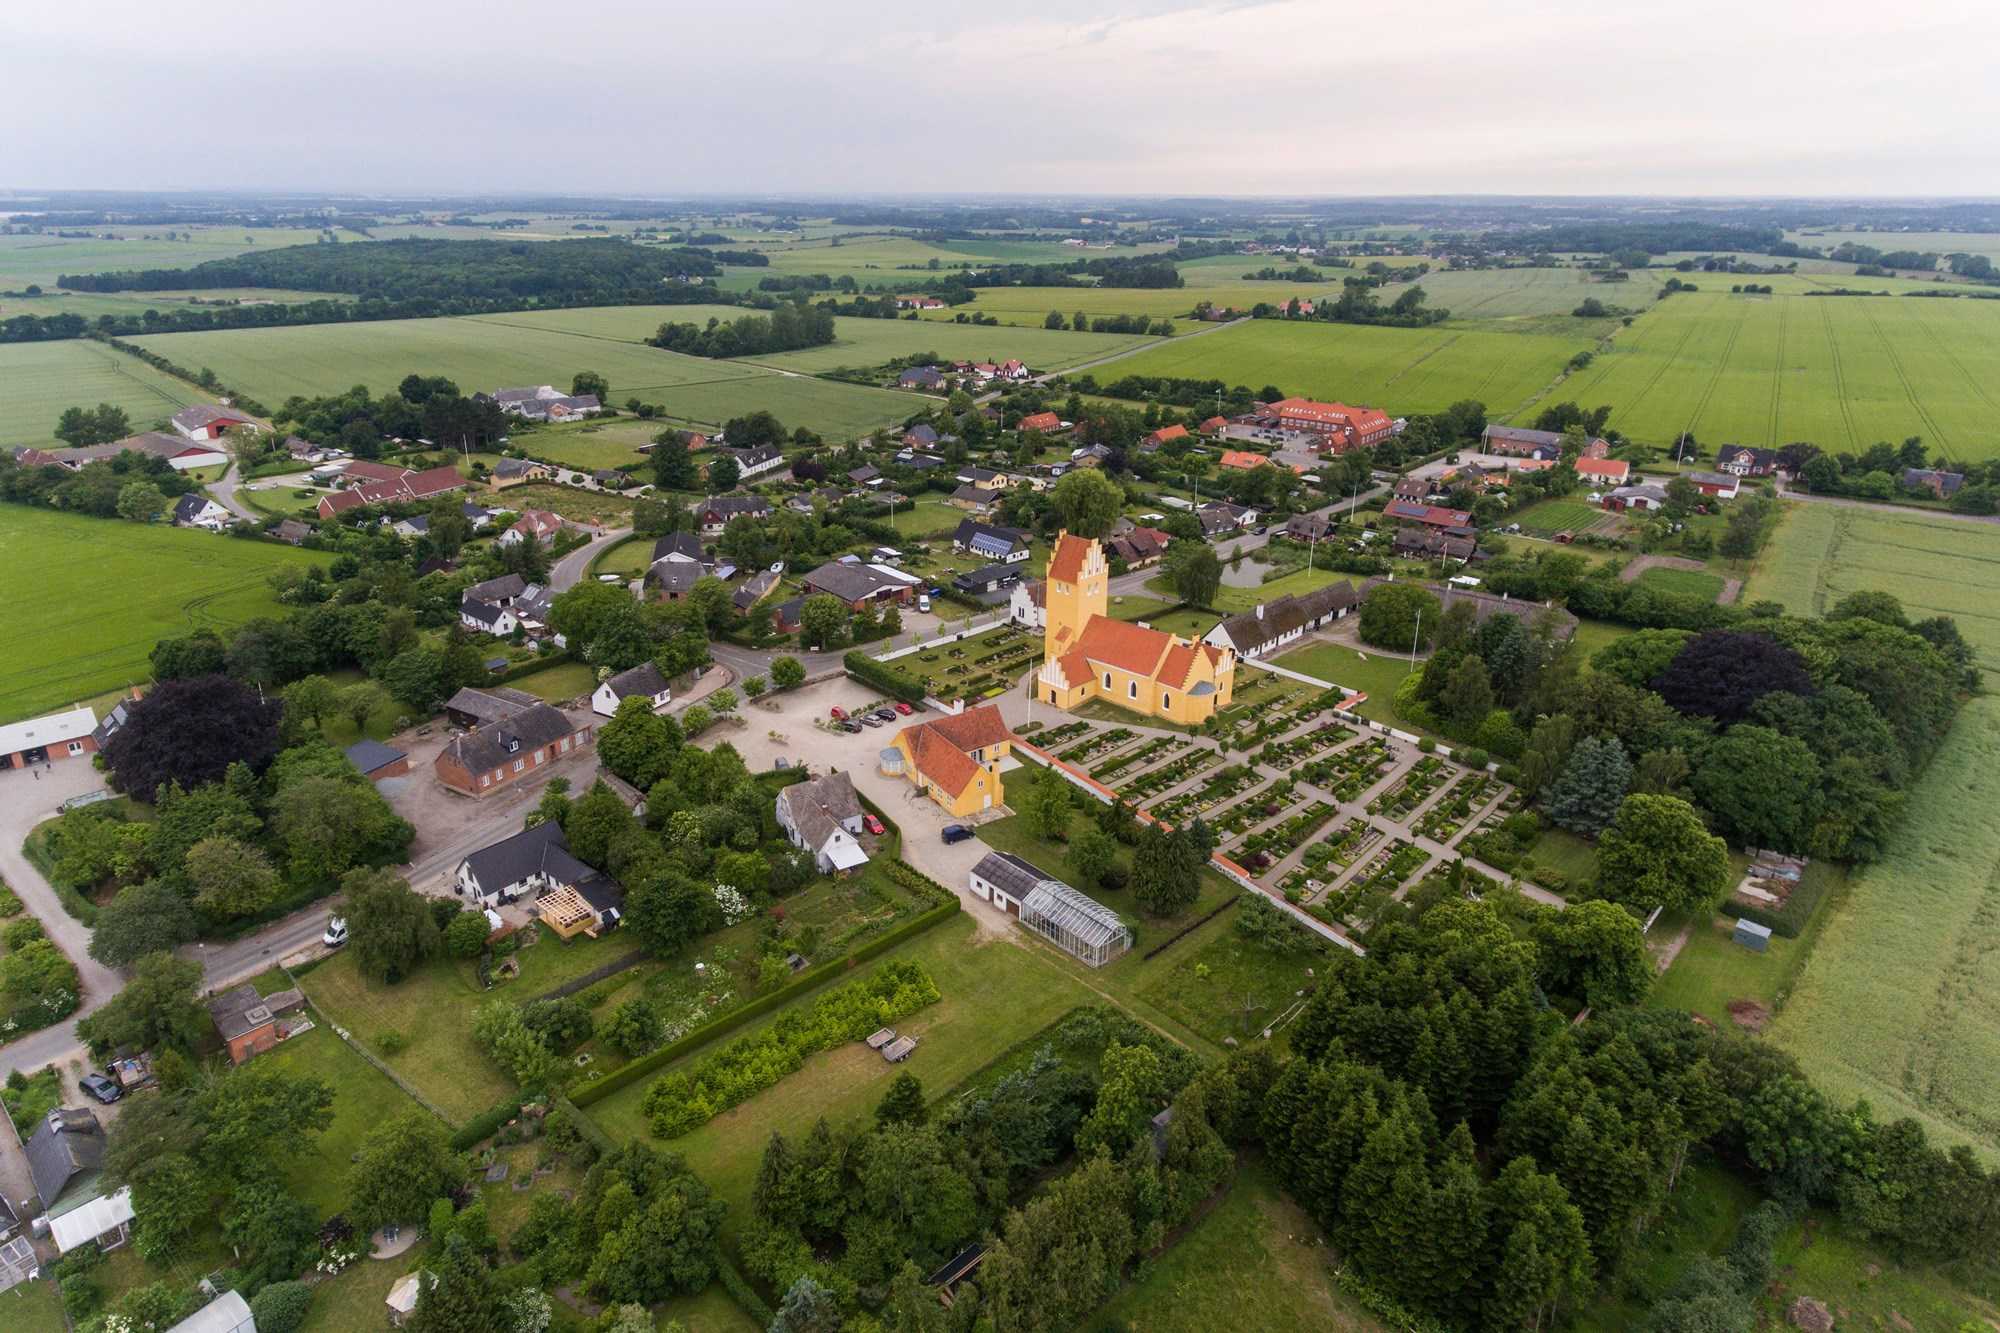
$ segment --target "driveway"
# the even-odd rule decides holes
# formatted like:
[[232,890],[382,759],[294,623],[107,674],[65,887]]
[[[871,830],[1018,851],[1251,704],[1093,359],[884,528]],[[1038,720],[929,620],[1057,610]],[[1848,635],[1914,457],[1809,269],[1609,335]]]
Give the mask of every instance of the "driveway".
[[232,460],[223,476],[209,485],[208,490],[214,499],[238,518],[247,521],[261,523],[264,517],[250,508],[237,497],[240,480],[239,464]]
[[589,562],[600,552],[631,534],[631,528],[625,527],[610,530],[557,560],[551,571],[549,586],[556,591],[564,591],[574,586],[583,579]]
[[21,852],[22,844],[33,827],[56,815],[62,800],[104,788],[104,777],[85,760],[56,760],[39,770],[8,770],[0,773],[0,875],[41,923],[46,934],[77,966],[83,989],[83,1001],[77,1013],[63,1023],[31,1033],[0,1049],[0,1075],[18,1068],[29,1072],[77,1053],[76,1021],[110,1000],[123,985],[123,975],[92,960],[87,953],[90,931],[65,909],[46,880]]

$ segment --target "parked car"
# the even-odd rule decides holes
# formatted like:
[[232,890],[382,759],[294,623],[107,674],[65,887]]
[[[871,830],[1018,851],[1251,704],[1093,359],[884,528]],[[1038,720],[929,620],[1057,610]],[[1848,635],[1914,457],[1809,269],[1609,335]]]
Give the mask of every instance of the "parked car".
[[911,714],[915,711],[909,703],[901,701],[897,701],[894,706],[897,713],[901,715],[907,716]]
[[973,829],[964,825],[953,824],[945,826],[942,830],[942,839],[945,844],[954,844],[971,838],[975,835]]
[[117,1081],[103,1074],[93,1072],[82,1075],[78,1081],[81,1089],[100,1103],[107,1104],[118,1101],[122,1096],[122,1088]]
[[850,734],[860,734],[863,729],[858,723],[851,721],[845,721],[838,724],[842,730]]
[[838,706],[833,706],[830,710],[830,717],[835,721],[843,721],[847,719],[848,715],[847,711],[843,708]]
[[785,562],[781,560],[769,565],[769,572],[776,574],[780,574],[784,573],[785,567]]
[[330,917],[321,941],[328,948],[339,948],[347,942],[348,929],[343,917]]
[[1269,525],[1263,525],[1254,529],[1254,535],[1263,536],[1267,534],[1269,530]]
[[863,714],[857,720],[863,725],[871,729],[878,728],[883,725],[880,719],[872,714]]
[[885,827],[881,820],[872,813],[863,815],[864,826],[869,833],[880,836],[886,832]]
[[885,706],[874,711],[873,716],[885,722],[894,722],[898,715],[893,708]]
[[917,600],[918,611],[927,612],[931,611],[931,599],[929,594],[920,594]]

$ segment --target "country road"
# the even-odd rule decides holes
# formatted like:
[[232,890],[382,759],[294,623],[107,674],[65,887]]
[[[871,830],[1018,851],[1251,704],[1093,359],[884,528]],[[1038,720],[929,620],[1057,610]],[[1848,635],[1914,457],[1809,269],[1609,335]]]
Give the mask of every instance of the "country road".
[[246,521],[261,524],[265,517],[250,508],[237,497],[241,482],[239,475],[240,466],[233,458],[222,477],[209,484],[208,489],[214,499],[238,518]]

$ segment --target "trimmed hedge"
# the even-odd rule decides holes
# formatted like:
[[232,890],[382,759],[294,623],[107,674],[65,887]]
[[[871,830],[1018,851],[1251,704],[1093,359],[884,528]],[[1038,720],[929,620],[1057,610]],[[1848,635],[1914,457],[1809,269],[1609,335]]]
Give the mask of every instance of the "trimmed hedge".
[[761,1298],[722,1248],[718,1246],[715,1258],[717,1273],[729,1294],[743,1312],[760,1327],[768,1327],[775,1319],[775,1312]]
[[449,1141],[453,1151],[466,1151],[494,1134],[504,1125],[519,1114],[522,1107],[533,1099],[526,1094],[519,1094],[492,1107],[469,1120],[453,1133]]
[[927,694],[924,684],[888,663],[879,662],[862,651],[854,650],[844,654],[843,665],[849,675],[891,696],[913,704],[921,703]]
[[[785,986],[757,998],[673,1042],[636,1059],[573,1092],[570,1099],[577,1107],[587,1107],[753,1020],[796,999],[874,957],[935,926],[957,913],[962,907],[956,895],[951,895],[950,902],[931,908],[846,955],[810,967]],[[920,883],[942,891],[934,882],[910,870]],[[892,876],[902,863],[890,862]],[[898,882],[913,887],[898,875]]]
[[1744,918],[1765,926],[1781,937],[1796,938],[1801,934],[1824,898],[1829,886],[1826,878],[1813,873],[1817,865],[1808,866],[1799,884],[1790,895],[1782,908],[1773,910],[1739,900],[1732,896],[1725,899],[1719,910],[1724,914]]
[[616,1151],[616,1146],[609,1136],[586,1115],[581,1112],[568,1096],[558,1095],[552,1099],[552,1110],[562,1112],[568,1120],[596,1150],[600,1156],[608,1156]]

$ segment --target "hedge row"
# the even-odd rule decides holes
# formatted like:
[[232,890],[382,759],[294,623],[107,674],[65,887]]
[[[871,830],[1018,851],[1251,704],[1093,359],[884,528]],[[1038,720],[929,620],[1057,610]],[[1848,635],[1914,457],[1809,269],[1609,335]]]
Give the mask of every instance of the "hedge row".
[[453,1133],[450,1140],[451,1147],[457,1151],[469,1150],[495,1133],[505,1124],[516,1117],[531,1098],[526,1094],[517,1094],[472,1118]]
[[1808,867],[1799,884],[1791,893],[1783,907],[1775,910],[1747,903],[1732,896],[1724,901],[1722,911],[1767,926],[1773,933],[1786,938],[1797,938],[1809,922],[1828,889],[1827,877],[1812,874],[1812,867]]
[[718,1246],[716,1257],[717,1273],[729,1294],[743,1312],[761,1328],[768,1327],[776,1318],[774,1311],[756,1292],[728,1255]]
[[582,1136],[593,1145],[600,1156],[608,1156],[616,1151],[616,1146],[611,1138],[589,1117],[583,1113],[569,1097],[558,1095],[552,1099],[552,1110],[561,1112],[569,1122],[576,1126]]
[[843,663],[849,675],[891,696],[913,704],[921,703],[927,693],[923,683],[891,665],[876,660],[857,649],[844,654]]
[[927,910],[842,957],[814,965],[787,984],[721,1016],[672,1043],[633,1060],[573,1093],[571,1099],[577,1107],[586,1107],[761,1016],[788,1003],[862,963],[943,922],[961,909],[956,894],[949,901]]

